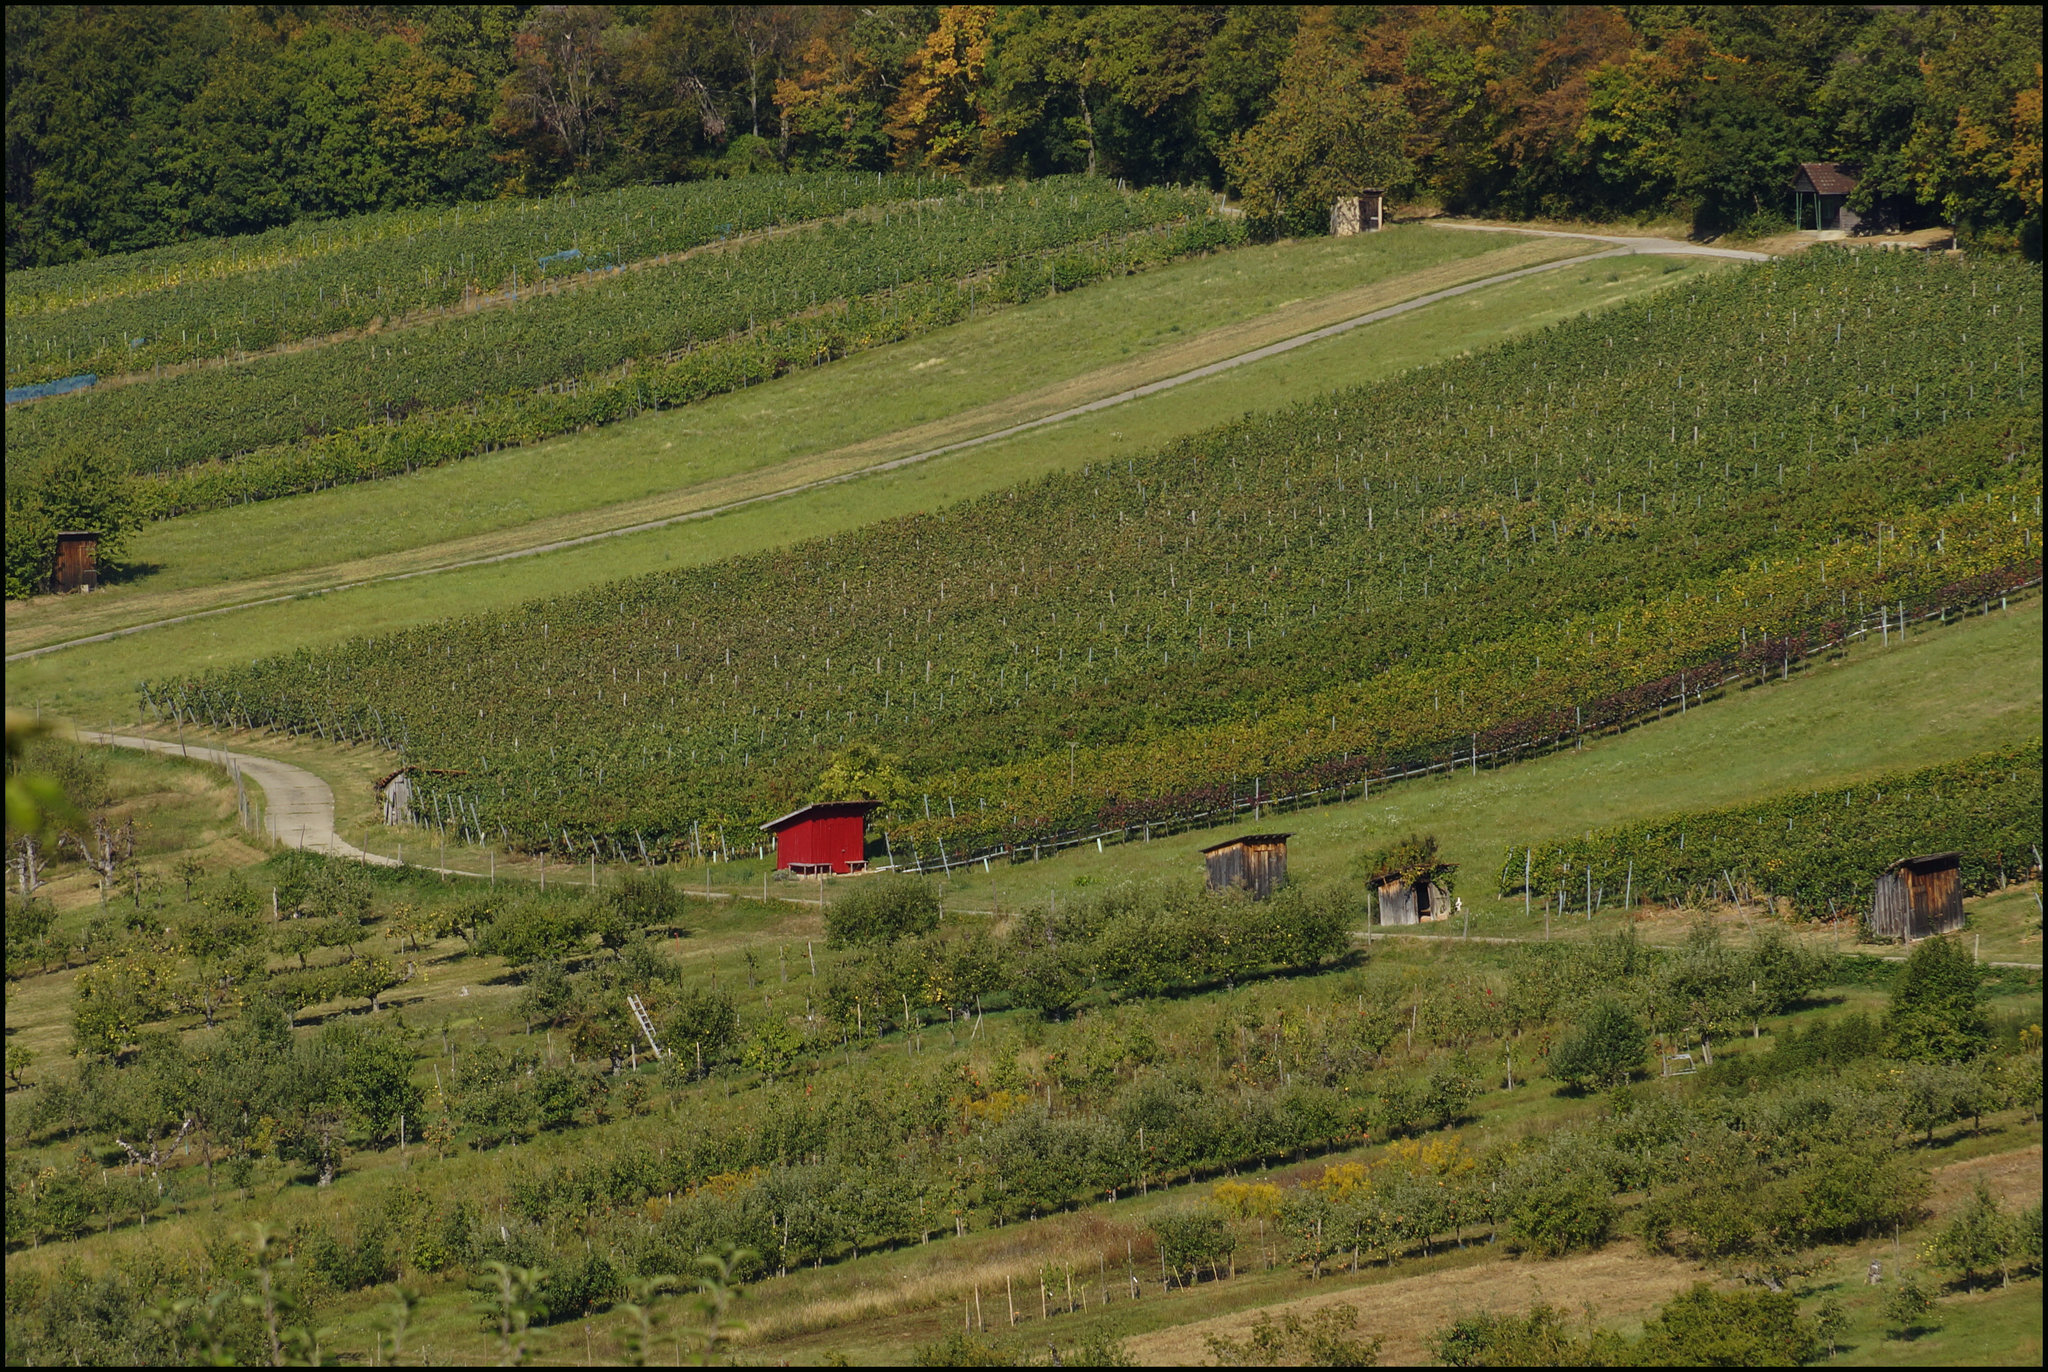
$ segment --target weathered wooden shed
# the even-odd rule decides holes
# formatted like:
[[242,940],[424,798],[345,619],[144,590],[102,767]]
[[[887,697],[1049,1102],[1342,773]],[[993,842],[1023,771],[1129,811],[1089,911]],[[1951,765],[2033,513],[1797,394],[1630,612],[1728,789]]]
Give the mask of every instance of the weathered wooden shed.
[[1333,204],[1330,221],[1331,236],[1349,236],[1376,231],[1383,227],[1384,196],[1382,190],[1365,190],[1358,195],[1338,198]]
[[1905,942],[1959,930],[1964,924],[1959,853],[1949,852],[1901,859],[1890,864],[1876,880],[1870,927],[1875,936],[1902,938]]
[[829,872],[839,874],[865,870],[865,823],[867,814],[881,805],[874,801],[813,803],[760,826],[762,830],[776,836],[776,869],[807,875]]
[[96,550],[100,535],[92,531],[65,531],[58,533],[53,580],[54,589],[60,593],[91,589],[97,586],[98,573],[96,561]]
[[1795,229],[1854,231],[1861,224],[1861,216],[1846,205],[1847,198],[1858,184],[1858,178],[1853,169],[1837,163],[1801,163],[1792,184],[1795,197]]
[[1286,840],[1292,835],[1285,833],[1246,835],[1203,849],[1207,872],[1207,888],[1213,892],[1233,888],[1249,890],[1254,899],[1266,899],[1286,881]]
[[1394,880],[1377,887],[1381,925],[1412,925],[1421,922],[1447,918],[1452,907],[1448,894],[1436,882],[1428,881],[1412,884]]

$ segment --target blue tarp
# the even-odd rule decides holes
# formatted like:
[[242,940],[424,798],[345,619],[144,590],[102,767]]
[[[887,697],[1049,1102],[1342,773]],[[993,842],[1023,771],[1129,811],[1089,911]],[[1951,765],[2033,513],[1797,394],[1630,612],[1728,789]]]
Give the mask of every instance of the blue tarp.
[[10,406],[19,402],[64,394],[87,388],[97,384],[97,374],[82,374],[74,376],[26,386],[7,388],[5,392],[5,403]]

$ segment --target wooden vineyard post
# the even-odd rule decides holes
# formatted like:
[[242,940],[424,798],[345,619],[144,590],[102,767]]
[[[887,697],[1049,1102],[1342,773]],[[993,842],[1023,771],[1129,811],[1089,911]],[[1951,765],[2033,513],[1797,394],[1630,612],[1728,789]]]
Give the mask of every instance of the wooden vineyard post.
[[1533,849],[1525,848],[1525,863],[1524,884],[1525,906],[1525,919],[1531,914],[1531,898],[1530,883],[1532,878],[1531,865],[1533,853]]
[[1006,1273],[1005,1283],[1006,1287],[1006,1302],[1008,1309],[1009,1323],[1013,1328],[1017,1322],[1017,1315],[1015,1310],[1012,1277]]

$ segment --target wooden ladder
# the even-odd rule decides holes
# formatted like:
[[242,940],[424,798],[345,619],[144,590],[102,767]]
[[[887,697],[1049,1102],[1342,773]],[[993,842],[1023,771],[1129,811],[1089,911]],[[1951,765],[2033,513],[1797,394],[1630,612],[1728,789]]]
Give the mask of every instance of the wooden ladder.
[[656,1041],[652,1022],[639,997],[635,994],[628,994],[627,1001],[629,1006],[647,1040],[654,1055],[658,1059],[663,1055]]

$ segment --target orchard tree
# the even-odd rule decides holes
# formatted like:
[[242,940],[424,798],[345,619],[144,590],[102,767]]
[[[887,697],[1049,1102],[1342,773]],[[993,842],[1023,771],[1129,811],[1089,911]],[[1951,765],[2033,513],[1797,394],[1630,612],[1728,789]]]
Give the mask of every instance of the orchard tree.
[[1575,1090],[1589,1085],[1610,1086],[1625,1083],[1642,1064],[1649,1048],[1647,1034],[1633,1014],[1613,1000],[1603,997],[1588,1010],[1576,1029],[1552,1051],[1549,1061],[1549,1072]]
[[1884,1023],[1887,1055],[1923,1063],[1959,1062],[1977,1056],[1991,1045],[1991,1028],[1984,1004],[1983,971],[1959,939],[1945,936],[1921,941],[1913,950],[1896,980]]

